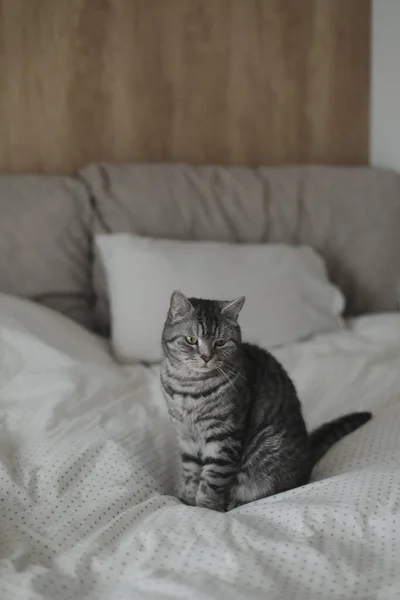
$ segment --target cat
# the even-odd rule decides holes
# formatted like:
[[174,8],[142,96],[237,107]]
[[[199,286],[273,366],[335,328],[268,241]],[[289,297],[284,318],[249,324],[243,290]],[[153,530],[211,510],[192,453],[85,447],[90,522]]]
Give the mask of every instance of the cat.
[[238,317],[244,303],[244,297],[231,301],[219,301],[190,298],[176,290],[171,296],[169,309],[162,333],[162,351],[161,384],[170,416],[178,437],[183,475],[183,492],[181,499],[185,504],[207,508],[222,512],[308,483],[313,467],[335,442],[357,429],[373,417],[369,412],[352,413],[325,424],[308,435],[294,384],[282,365],[267,351],[257,346],[242,342]]

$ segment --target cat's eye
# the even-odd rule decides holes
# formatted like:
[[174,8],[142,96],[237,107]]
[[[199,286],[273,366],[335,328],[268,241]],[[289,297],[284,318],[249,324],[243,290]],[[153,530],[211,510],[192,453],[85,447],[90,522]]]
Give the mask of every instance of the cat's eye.
[[226,345],[226,340],[219,339],[221,340],[216,340],[214,344],[216,348],[217,347],[222,347]]
[[196,337],[191,336],[187,336],[186,335],[185,340],[189,345],[196,345],[198,340],[197,339]]

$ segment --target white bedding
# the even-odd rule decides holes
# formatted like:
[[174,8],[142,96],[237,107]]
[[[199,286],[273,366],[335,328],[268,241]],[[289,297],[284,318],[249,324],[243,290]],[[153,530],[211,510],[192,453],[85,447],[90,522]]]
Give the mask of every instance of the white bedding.
[[315,469],[313,484],[243,507],[225,515],[181,505],[173,496],[177,479],[177,449],[158,386],[157,368],[115,366],[105,344],[76,326],[40,308],[2,296],[0,306],[0,600],[68,600],[73,598],[96,600],[256,600],[290,600],[400,598],[400,315],[386,315],[357,319],[349,329],[286,348],[276,353],[292,374],[304,404],[307,422],[311,425],[355,409],[373,409],[375,420],[334,447]]

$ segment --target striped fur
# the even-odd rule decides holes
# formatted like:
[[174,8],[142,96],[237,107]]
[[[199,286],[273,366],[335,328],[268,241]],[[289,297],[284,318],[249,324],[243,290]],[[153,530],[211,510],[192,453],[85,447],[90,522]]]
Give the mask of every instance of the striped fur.
[[316,464],[329,449],[333,445],[342,438],[356,430],[371,419],[371,413],[367,412],[354,413],[340,417],[323,425],[311,432],[309,436],[312,454],[313,464]]
[[175,427],[180,447],[183,477],[182,501],[188,504],[223,511],[308,483],[313,466],[332,445],[371,419],[371,413],[354,413],[322,426],[309,435],[302,414],[301,405],[294,386],[289,376],[277,360],[265,350],[242,342],[240,329],[237,319],[245,298],[230,302],[221,302],[188,298],[176,291],[172,296],[162,336],[163,360],[161,372],[161,382],[171,419]]

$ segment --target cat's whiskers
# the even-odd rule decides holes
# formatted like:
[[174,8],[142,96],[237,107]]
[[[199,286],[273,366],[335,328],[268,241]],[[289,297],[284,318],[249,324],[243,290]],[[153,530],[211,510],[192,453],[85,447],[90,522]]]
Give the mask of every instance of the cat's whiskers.
[[230,374],[235,375],[239,378],[243,379],[246,382],[248,382],[247,378],[241,373],[236,370],[235,370],[228,365],[224,365]]
[[229,376],[221,367],[217,367],[217,369],[228,381],[232,387],[236,390],[237,390],[237,385],[236,387],[235,382],[233,382]]

